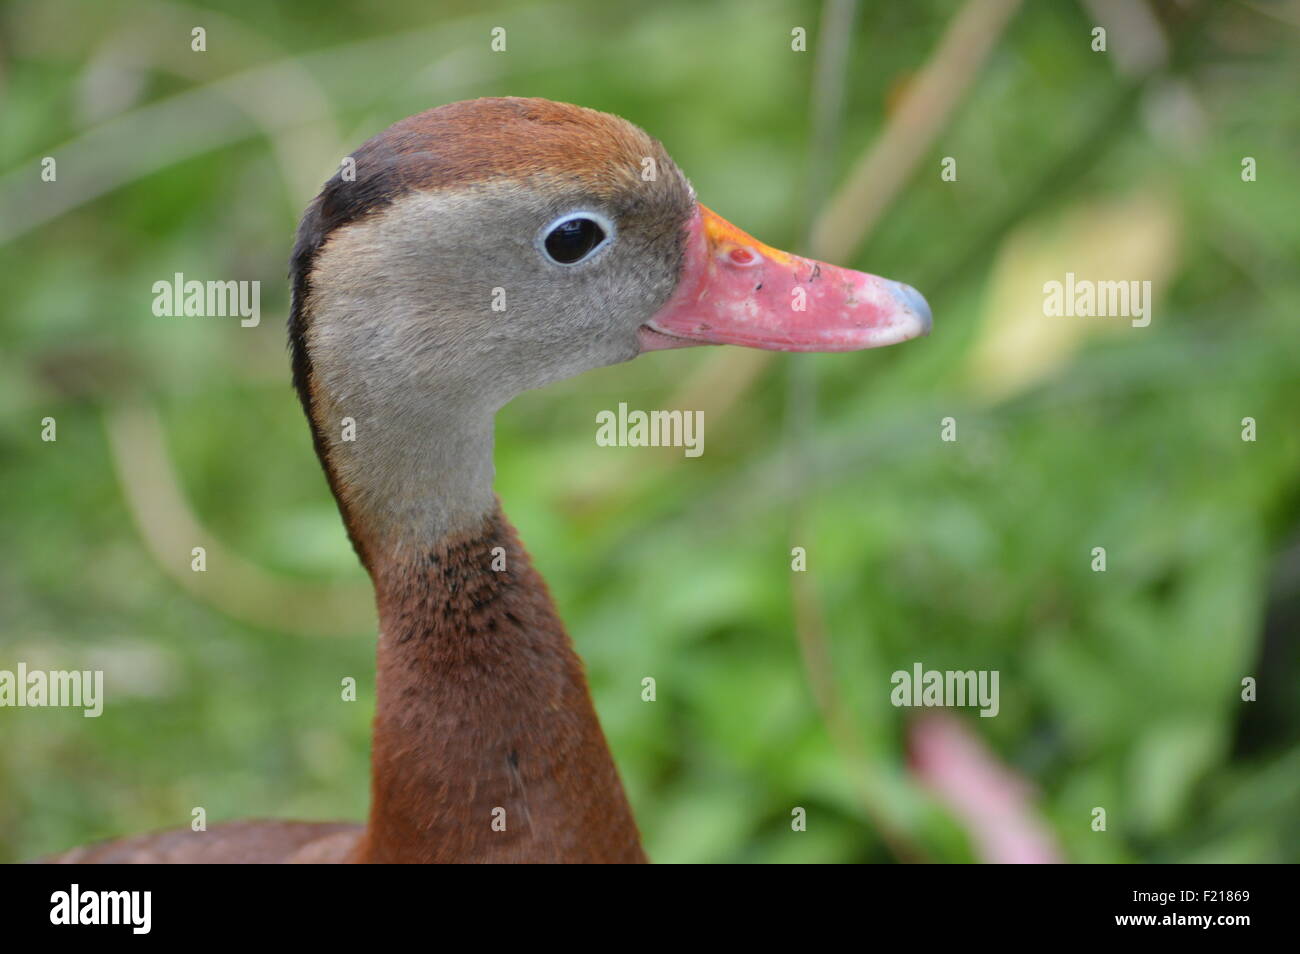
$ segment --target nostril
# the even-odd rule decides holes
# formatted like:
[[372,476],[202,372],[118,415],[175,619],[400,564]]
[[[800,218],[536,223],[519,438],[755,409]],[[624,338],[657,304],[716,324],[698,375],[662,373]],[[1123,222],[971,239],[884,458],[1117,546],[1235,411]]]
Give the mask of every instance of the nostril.
[[932,313],[927,301],[916,289],[909,285],[899,282],[893,282],[891,290],[895,298],[906,308],[918,316],[922,321],[927,332],[932,324]]
[[748,249],[741,247],[733,248],[729,253],[729,258],[735,264],[745,266],[754,264],[757,258],[754,252]]

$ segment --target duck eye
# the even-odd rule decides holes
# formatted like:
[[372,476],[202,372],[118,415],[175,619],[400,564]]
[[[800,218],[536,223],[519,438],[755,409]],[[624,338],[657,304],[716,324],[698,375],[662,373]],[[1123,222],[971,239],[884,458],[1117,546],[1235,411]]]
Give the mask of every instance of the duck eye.
[[605,240],[606,232],[595,220],[584,216],[575,216],[564,220],[554,226],[544,240],[544,246],[549,257],[554,261],[561,264],[574,264],[585,258]]

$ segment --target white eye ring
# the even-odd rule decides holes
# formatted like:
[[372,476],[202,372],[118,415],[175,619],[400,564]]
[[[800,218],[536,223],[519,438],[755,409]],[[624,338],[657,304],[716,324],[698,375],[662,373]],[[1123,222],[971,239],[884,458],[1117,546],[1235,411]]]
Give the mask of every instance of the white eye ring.
[[[590,210],[577,210],[558,217],[541,229],[534,242],[540,253],[549,263],[564,267],[573,267],[590,261],[605,248],[613,242],[616,232],[614,224],[609,218],[601,213]],[[548,246],[548,240],[561,226],[576,220],[588,220],[597,226],[604,235],[572,261],[564,261],[556,257]]]

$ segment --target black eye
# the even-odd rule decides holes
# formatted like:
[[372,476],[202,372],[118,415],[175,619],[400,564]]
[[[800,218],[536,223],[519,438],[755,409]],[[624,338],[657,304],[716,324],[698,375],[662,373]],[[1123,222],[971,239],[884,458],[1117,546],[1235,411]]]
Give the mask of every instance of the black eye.
[[554,227],[546,237],[544,243],[548,255],[556,262],[562,264],[574,264],[586,257],[605,239],[606,233],[598,223],[589,218],[578,216],[565,220]]

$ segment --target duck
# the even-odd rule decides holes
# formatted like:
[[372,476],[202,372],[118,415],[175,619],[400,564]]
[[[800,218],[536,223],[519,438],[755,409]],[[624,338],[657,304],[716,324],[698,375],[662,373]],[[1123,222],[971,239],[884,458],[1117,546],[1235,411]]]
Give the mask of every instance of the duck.
[[657,140],[619,116],[543,99],[502,97],[451,103],[402,119],[359,147],[306,208],[292,253],[289,346],[293,380],[347,535],[373,584],[379,619],[368,819],[364,822],[241,821],[144,835],[73,850],[49,860],[66,863],[641,863],[647,861],[636,821],[597,716],[580,661],[546,587],[493,491],[494,416],[518,394],[659,350],[721,344],[789,352],[847,352],[901,343],[930,333],[932,312],[922,295],[905,284],[767,247],[699,202],[689,181]]

